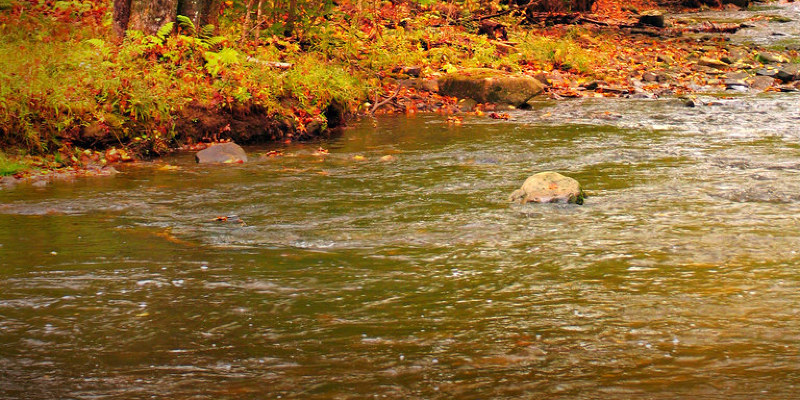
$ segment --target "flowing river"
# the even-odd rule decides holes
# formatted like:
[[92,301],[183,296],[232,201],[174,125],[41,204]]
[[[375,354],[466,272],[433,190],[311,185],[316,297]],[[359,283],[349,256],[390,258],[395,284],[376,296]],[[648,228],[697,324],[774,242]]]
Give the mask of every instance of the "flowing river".
[[[679,99],[543,101],[535,110],[514,112],[509,122],[468,115],[461,126],[448,125],[441,116],[389,117],[359,121],[332,140],[284,147],[282,157],[259,157],[273,147],[248,147],[252,162],[243,165],[209,166],[195,164],[191,153],[179,154],[149,165],[123,166],[117,176],[0,187],[0,399],[328,399],[333,398],[452,399],[526,398],[547,399],[795,399],[800,387],[800,95],[794,93],[748,94],[706,97],[706,105],[688,109]],[[590,196],[584,205],[512,205],[505,200],[528,175],[554,169],[579,180]],[[329,154],[313,154],[321,145]]]
[[[249,148],[253,161],[242,165],[216,166],[195,165],[192,154],[180,154],[156,164],[125,167],[120,175],[51,183],[44,188],[26,184],[0,190],[0,398],[67,399],[461,398],[634,399],[686,398],[795,399],[800,379],[800,120],[797,94],[777,93],[718,100],[719,105],[687,108],[678,100],[599,100],[544,102],[534,110],[515,112],[509,122],[466,116],[462,126],[448,125],[439,115],[362,120],[331,141],[285,147],[283,157],[259,158],[269,148]],[[531,172],[555,169],[580,180],[590,195],[584,205],[510,205],[505,199]],[[319,145],[330,150],[328,155],[313,155]]]

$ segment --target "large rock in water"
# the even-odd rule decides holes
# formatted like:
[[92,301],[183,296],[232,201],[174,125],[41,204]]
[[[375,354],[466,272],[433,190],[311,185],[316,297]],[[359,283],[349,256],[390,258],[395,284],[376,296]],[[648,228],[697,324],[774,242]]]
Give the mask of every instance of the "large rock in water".
[[531,202],[540,203],[566,203],[583,204],[584,198],[586,197],[579,184],[575,179],[565,176],[555,172],[542,172],[531,176],[524,182],[521,188],[513,192],[509,198],[510,201],[517,202],[523,204]]
[[214,145],[196,153],[196,161],[201,164],[208,163],[240,163],[247,162],[247,156],[244,150],[238,145],[231,142]]
[[488,103],[505,104],[518,107],[523,105],[535,96],[543,92],[544,86],[541,82],[531,76],[508,74],[502,71],[490,69],[469,69],[445,75],[439,81],[439,94],[456,97],[461,99],[470,98],[480,103]]

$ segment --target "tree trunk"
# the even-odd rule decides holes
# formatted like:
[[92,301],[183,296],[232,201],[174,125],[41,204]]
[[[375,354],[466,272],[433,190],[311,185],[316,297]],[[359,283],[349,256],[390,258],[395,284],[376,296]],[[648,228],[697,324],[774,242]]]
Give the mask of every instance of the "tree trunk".
[[243,41],[246,40],[249,35],[250,29],[250,22],[252,10],[252,6],[255,0],[248,0],[246,7],[245,18],[243,23],[241,40]]
[[177,6],[178,0],[131,0],[131,13],[128,28],[138,30],[150,35],[155,34],[161,26],[167,23],[175,21],[177,13]]
[[155,34],[162,25],[175,21],[177,15],[184,15],[190,18],[198,29],[207,24],[217,25],[222,0],[114,0],[113,25],[116,35],[123,36],[125,31],[129,29],[139,30],[150,35]]
[[263,0],[258,0],[257,9],[256,19],[255,38],[256,40],[260,40],[261,32],[261,27],[263,22],[262,17],[262,10]]
[[296,16],[297,8],[297,0],[289,0],[289,9],[284,31],[284,35],[288,37],[292,35],[294,31],[295,22],[297,15]]
[[203,26],[208,24],[217,25],[221,1],[219,0],[178,0],[177,15],[183,15],[191,19],[193,23],[198,30]]
[[128,27],[131,11],[131,0],[113,0],[113,27],[115,34],[119,37],[123,37]]

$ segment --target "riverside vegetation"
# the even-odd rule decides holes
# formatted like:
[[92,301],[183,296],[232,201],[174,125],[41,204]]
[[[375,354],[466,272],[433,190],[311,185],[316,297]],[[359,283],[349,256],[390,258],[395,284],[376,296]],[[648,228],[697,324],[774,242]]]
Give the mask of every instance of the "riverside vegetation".
[[[97,170],[111,163],[150,158],[197,143],[231,140],[238,142],[311,140],[358,114],[431,112],[494,112],[493,105],[466,103],[448,93],[438,93],[437,78],[477,68],[532,77],[542,82],[547,96],[557,98],[612,96],[683,96],[710,87],[726,89],[795,90],[797,51],[789,45],[769,52],[757,46],[731,46],[723,34],[745,27],[747,23],[719,24],[682,19],[666,25],[659,13],[642,12],[659,4],[643,2],[622,4],[605,0],[586,5],[545,4],[534,10],[529,2],[473,1],[375,1],[365,5],[360,1],[313,2],[286,15],[268,5],[229,1],[222,4],[218,26],[197,24],[181,15],[149,34],[129,29],[122,38],[113,34],[112,3],[106,0],[1,0],[0,10],[0,176],[20,177],[54,169]],[[506,114],[490,113],[492,118],[507,118]]]

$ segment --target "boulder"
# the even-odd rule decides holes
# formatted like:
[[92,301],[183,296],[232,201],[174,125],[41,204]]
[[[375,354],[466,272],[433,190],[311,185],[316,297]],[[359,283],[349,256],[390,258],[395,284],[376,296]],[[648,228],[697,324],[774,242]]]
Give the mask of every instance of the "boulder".
[[750,78],[746,81],[752,89],[763,91],[771,87],[775,84],[775,79],[771,77],[767,76],[757,76]]
[[781,69],[776,73],[774,77],[781,80],[782,82],[787,83],[796,80],[800,79],[800,64],[792,64]]
[[644,26],[651,26],[659,28],[664,28],[666,24],[665,23],[665,19],[663,14],[657,11],[653,11],[642,14],[639,18],[638,24]]
[[788,63],[790,60],[786,57],[780,54],[773,53],[769,52],[761,52],[756,56],[756,60],[760,62],[765,64],[772,63]]
[[501,71],[489,69],[469,69],[446,75],[439,80],[439,93],[446,96],[451,96],[463,99],[469,98],[481,103],[489,103],[506,104],[518,107],[524,105],[527,101],[543,92],[544,86],[541,82],[531,76],[507,74]]
[[247,162],[247,156],[244,150],[239,146],[234,143],[230,142],[229,143],[225,143],[214,145],[196,153],[196,161],[201,164],[210,163],[240,163]]
[[566,203],[583,204],[584,198],[586,197],[579,184],[575,179],[565,176],[555,172],[542,172],[531,176],[525,180],[521,188],[513,192],[509,197],[509,201],[516,202],[522,204],[531,202],[538,203]]

